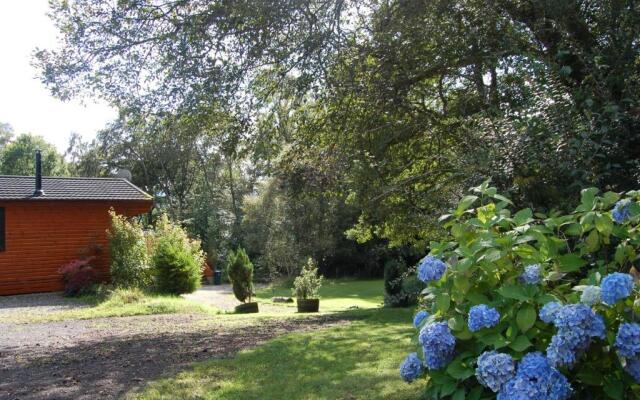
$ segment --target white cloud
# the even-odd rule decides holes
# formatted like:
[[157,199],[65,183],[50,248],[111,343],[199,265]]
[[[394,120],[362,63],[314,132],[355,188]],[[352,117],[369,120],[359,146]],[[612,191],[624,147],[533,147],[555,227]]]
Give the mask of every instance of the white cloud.
[[10,123],[17,133],[29,132],[44,136],[46,140],[54,144],[62,151],[66,149],[70,132],[77,132],[87,139],[95,137],[96,132],[117,116],[117,112],[103,102],[89,103],[83,106],[79,101],[63,102],[52,97],[37,77],[37,71],[31,64],[32,51],[37,47],[50,48],[56,46],[56,29],[46,14],[48,10],[47,0],[0,0],[0,122]]

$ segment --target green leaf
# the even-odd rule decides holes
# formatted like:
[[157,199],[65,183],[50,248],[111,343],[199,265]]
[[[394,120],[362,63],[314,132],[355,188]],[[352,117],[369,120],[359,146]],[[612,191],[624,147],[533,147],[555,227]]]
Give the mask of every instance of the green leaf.
[[463,380],[468,378],[474,374],[475,372],[473,368],[463,363],[461,359],[456,359],[447,366],[446,372],[452,377],[459,380]]
[[464,330],[460,331],[454,331],[454,336],[459,339],[465,341],[463,340],[468,340],[472,338],[473,336],[473,334],[468,328],[465,323],[465,327]]
[[441,386],[441,396],[447,396],[453,393],[457,388],[457,382],[452,380],[452,381],[446,383]]
[[502,257],[502,255],[500,251],[496,249],[489,249],[478,259],[480,260],[478,261],[483,260],[490,262],[494,262],[498,260]]
[[622,265],[626,259],[626,255],[625,244],[622,244],[622,243],[617,246],[614,257],[615,261],[620,265]]
[[501,335],[498,334],[494,341],[492,343],[495,349],[499,349],[504,347],[507,346],[508,343],[505,337]]
[[436,303],[437,309],[443,313],[447,312],[449,310],[450,306],[450,295],[445,293],[441,293],[443,294],[439,294],[436,298]]
[[538,252],[536,248],[530,245],[526,244],[523,244],[518,246],[513,249],[514,253],[518,255],[520,257],[526,259],[532,259]]
[[609,398],[617,400],[624,400],[624,389],[623,382],[618,380],[606,382],[603,389]]
[[587,264],[587,262],[574,253],[565,254],[558,257],[560,271],[565,272],[573,272],[578,270]]
[[469,292],[466,297],[470,301],[472,305],[485,304],[490,302],[488,298],[483,294],[476,292]]
[[599,240],[599,236],[597,230],[592,230],[585,240],[586,247],[589,252],[593,252],[597,251],[600,247]]
[[572,236],[578,236],[582,235],[583,231],[582,225],[578,223],[573,223],[568,226],[565,230],[565,234]]
[[583,383],[587,385],[598,386],[602,386],[602,373],[598,371],[594,370],[587,369],[583,369],[576,374],[577,378]]
[[520,309],[517,314],[516,319],[517,324],[519,329],[523,332],[527,331],[535,324],[536,318],[536,312],[535,308],[531,305],[527,304]]
[[478,196],[472,195],[468,195],[463,197],[461,201],[459,203],[455,212],[455,215],[458,216],[462,215],[478,198]]
[[486,345],[495,347],[497,349],[504,347],[508,345],[508,343],[505,337],[498,333],[493,332],[489,331],[489,333],[483,333],[483,331],[479,331],[481,332],[475,334],[478,340]]
[[452,397],[452,400],[464,400],[465,398],[465,392],[464,388],[460,388],[462,389],[458,389]]
[[461,275],[459,275],[454,278],[454,284],[455,288],[461,292],[463,294],[464,294],[468,291],[471,286],[471,283],[468,277]]
[[478,385],[472,389],[467,397],[467,400],[478,400],[482,397],[483,389],[483,388]]
[[533,216],[532,210],[528,208],[521,210],[516,213],[513,218],[515,224],[518,226],[522,225],[530,221],[532,216]]
[[532,344],[528,338],[527,336],[521,335],[520,335],[508,346],[517,352],[521,352],[525,350],[531,346]]
[[465,258],[453,265],[453,269],[460,272],[466,272],[473,264],[473,259],[471,258]]
[[464,319],[461,315],[456,315],[456,316],[449,319],[448,322],[448,326],[454,331],[461,331],[465,329],[466,325]]
[[595,223],[596,229],[601,233],[606,236],[610,235],[613,228],[613,222],[610,216],[606,214],[600,214],[596,216]]
[[582,211],[589,211],[593,209],[595,205],[595,198],[599,190],[593,187],[591,188],[586,188],[581,191],[581,206],[583,207]]
[[525,301],[532,300],[526,293],[522,287],[517,285],[505,285],[498,289],[498,293],[504,297],[517,300]]
[[507,203],[511,205],[513,205],[513,202],[509,199],[506,197],[499,194],[494,194],[492,197],[497,200],[506,202]]
[[603,194],[603,200],[604,202],[603,207],[605,208],[609,208],[618,201],[619,197],[620,197],[617,193],[609,191]]

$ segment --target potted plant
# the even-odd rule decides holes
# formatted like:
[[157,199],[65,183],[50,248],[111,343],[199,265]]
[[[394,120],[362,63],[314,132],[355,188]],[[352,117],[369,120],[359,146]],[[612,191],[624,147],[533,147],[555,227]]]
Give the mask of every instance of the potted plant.
[[258,303],[251,301],[253,294],[253,265],[248,256],[243,248],[239,248],[235,253],[230,249],[227,260],[227,265],[228,277],[232,285],[234,294],[239,301],[243,303],[236,307],[235,311],[239,313],[258,313]]
[[293,291],[297,301],[298,312],[318,312],[319,308],[319,298],[318,293],[322,283],[323,277],[318,275],[318,269],[315,261],[311,258],[309,258],[306,265],[303,268],[299,276],[295,278]]

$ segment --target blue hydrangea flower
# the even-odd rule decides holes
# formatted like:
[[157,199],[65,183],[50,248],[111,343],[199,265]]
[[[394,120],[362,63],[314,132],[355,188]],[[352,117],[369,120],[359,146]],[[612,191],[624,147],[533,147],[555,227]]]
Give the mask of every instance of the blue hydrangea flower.
[[524,271],[519,278],[525,283],[530,284],[538,284],[540,281],[540,265],[536,264],[526,266]]
[[594,312],[591,308],[584,304],[573,304],[562,306],[556,313],[553,322],[557,329],[557,333],[553,337],[547,349],[547,357],[553,366],[563,366],[572,367],[583,351],[587,349],[591,342],[591,338],[605,338],[605,326],[603,318]]
[[630,217],[630,205],[631,203],[629,199],[624,199],[617,202],[612,212],[612,218],[616,223],[621,224]]
[[564,400],[569,399],[572,393],[572,389],[566,377],[553,367],[545,357],[539,352],[527,354],[520,362],[517,369],[516,376],[507,382],[497,396],[497,400]]
[[422,360],[418,356],[416,352],[409,354],[400,366],[400,375],[405,382],[411,382],[417,379],[422,373],[424,369]]
[[590,338],[571,331],[567,331],[562,333],[563,334],[558,333],[552,337],[552,339],[547,349],[547,356],[551,363],[556,366],[566,366],[570,367],[574,365],[582,350],[586,349],[590,343]]
[[601,297],[603,302],[609,305],[613,305],[619,300],[623,299],[631,295],[634,286],[634,282],[633,278],[630,274],[615,272],[604,277],[601,283]]
[[413,323],[414,327],[419,328],[420,324],[427,318],[429,317],[429,313],[423,310],[421,310],[414,316]]
[[494,392],[498,392],[504,384],[515,376],[515,363],[511,356],[507,354],[490,351],[481,354],[477,361],[476,377],[481,384]]
[[600,287],[596,286],[586,286],[583,291],[580,300],[581,302],[590,306],[601,302],[601,291]]
[[539,313],[540,319],[546,323],[553,323],[556,313],[562,308],[562,304],[558,302],[549,302],[543,306]]
[[434,257],[430,256],[426,256],[420,263],[418,270],[418,278],[423,282],[427,283],[431,281],[435,281],[440,279],[446,270],[447,266],[444,262]]
[[494,308],[490,308],[486,305],[483,304],[474,306],[470,309],[469,313],[468,328],[473,332],[479,331],[481,329],[486,328],[490,328],[498,324],[500,319],[500,315],[498,311]]
[[627,360],[626,364],[624,369],[628,374],[632,376],[634,380],[638,383],[640,383],[640,359],[634,359],[630,360]]
[[452,360],[455,352],[455,347],[456,339],[452,334],[446,322],[435,322],[426,325],[422,328],[419,334],[419,342],[423,347],[426,365],[429,369],[436,370],[444,367]]
[[634,323],[624,323],[620,325],[616,338],[615,345],[619,354],[623,357],[630,359],[640,359],[640,324]]

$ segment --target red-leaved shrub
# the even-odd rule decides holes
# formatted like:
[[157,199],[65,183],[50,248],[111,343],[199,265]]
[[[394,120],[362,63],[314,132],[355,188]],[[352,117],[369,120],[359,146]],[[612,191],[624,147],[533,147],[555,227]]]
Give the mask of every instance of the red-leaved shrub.
[[60,267],[58,271],[62,276],[64,284],[64,293],[68,296],[77,296],[88,292],[98,280],[98,279],[95,269],[91,266],[91,262],[95,259],[93,257],[82,259],[76,259]]

